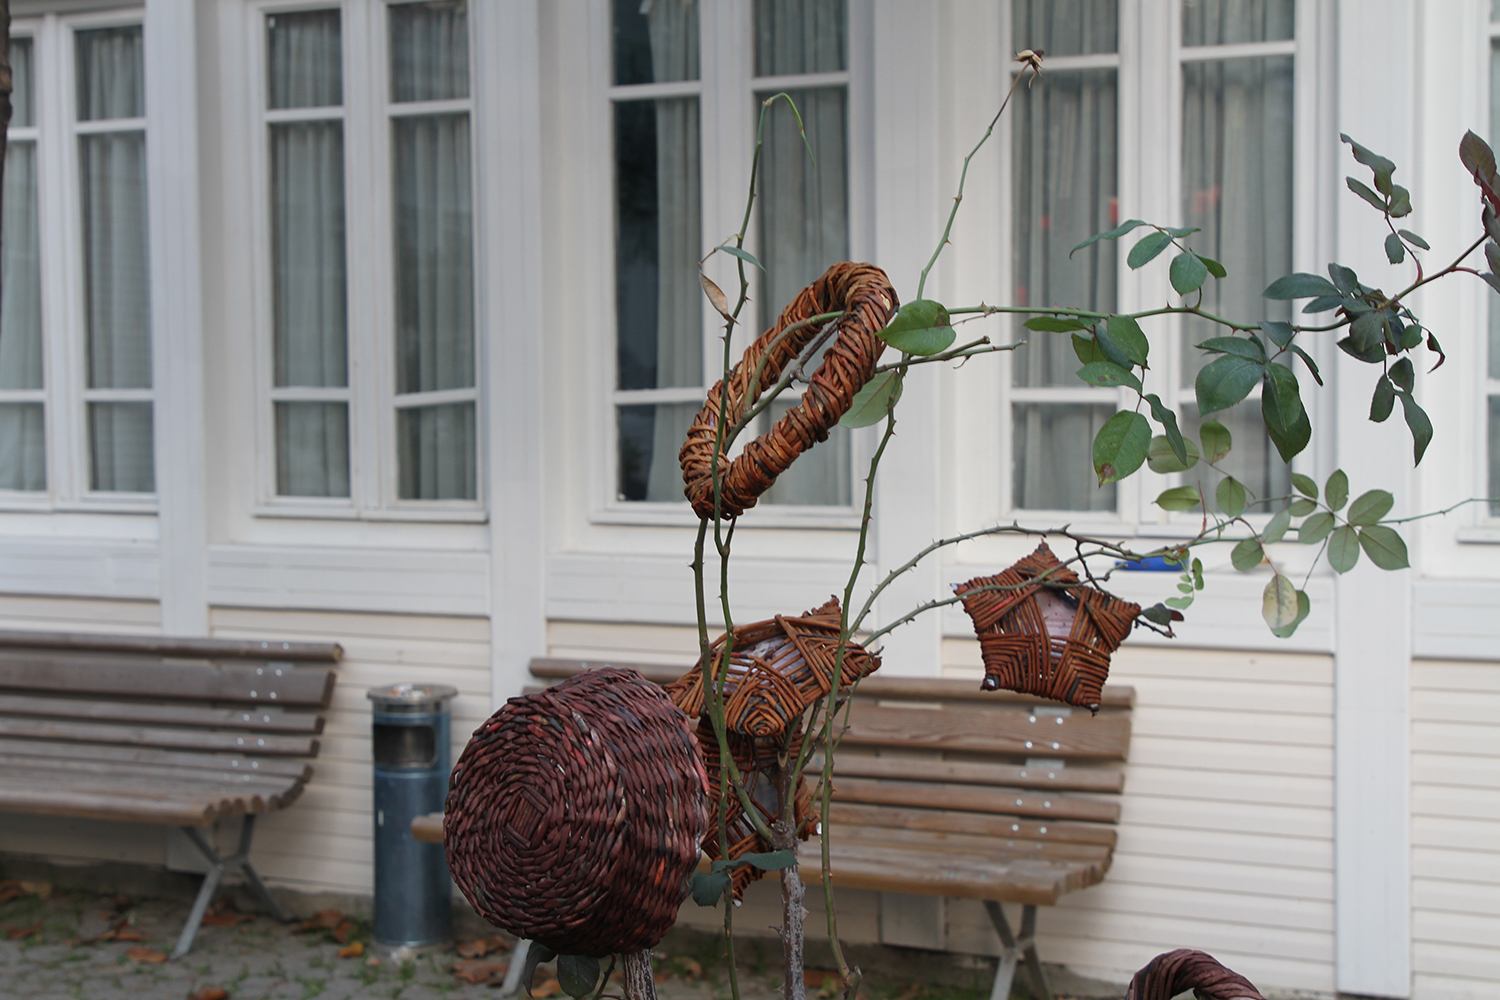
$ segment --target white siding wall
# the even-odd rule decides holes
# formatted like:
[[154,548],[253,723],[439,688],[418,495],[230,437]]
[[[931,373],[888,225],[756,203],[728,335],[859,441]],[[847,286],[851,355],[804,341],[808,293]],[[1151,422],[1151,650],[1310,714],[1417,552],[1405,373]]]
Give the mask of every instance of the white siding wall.
[[1500,994],[1500,725],[1500,663],[1418,660],[1412,664],[1413,952],[1415,996],[1425,1000],[1488,1000]]

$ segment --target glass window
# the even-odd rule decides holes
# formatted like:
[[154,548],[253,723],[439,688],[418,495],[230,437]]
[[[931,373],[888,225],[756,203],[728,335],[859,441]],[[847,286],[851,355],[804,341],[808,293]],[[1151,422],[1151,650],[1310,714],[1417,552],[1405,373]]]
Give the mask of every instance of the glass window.
[[3,219],[0,223],[0,371],[0,490],[37,492],[47,489],[42,310],[37,180],[37,140],[35,132],[33,43],[30,38],[16,38],[10,42],[9,53],[13,83],[13,112],[4,163]]
[[[1488,333],[1488,358],[1486,387],[1488,436],[1487,476],[1488,498],[1500,498],[1500,304],[1491,296],[1487,296],[1489,310]],[[1492,144],[1500,144],[1500,36],[1491,39],[1490,86],[1490,131]],[[1489,503],[1489,515],[1500,518],[1500,499]],[[1500,0],[1495,0],[1491,20],[1500,24]]]

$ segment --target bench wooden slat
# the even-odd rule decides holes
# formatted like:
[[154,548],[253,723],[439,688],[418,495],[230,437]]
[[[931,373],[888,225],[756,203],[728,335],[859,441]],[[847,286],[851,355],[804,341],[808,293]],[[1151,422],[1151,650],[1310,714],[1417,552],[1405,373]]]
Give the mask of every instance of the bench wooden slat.
[[0,649],[44,649],[77,652],[127,653],[136,656],[166,656],[209,660],[238,659],[290,662],[337,663],[342,657],[342,647],[336,643],[320,643],[175,637],[35,631],[0,630]]
[[234,772],[107,761],[93,761],[8,754],[0,754],[0,773],[14,775],[22,772],[54,776],[60,781],[75,782],[77,787],[102,780],[117,783],[121,788],[136,784],[148,787],[217,789],[229,793],[239,790],[243,794],[278,797],[305,780],[302,776],[271,775],[253,771]]
[[835,776],[833,800],[839,802],[954,810],[981,813],[1113,823],[1119,821],[1119,803],[994,788],[977,788],[965,785],[891,781]]
[[[863,843],[842,843],[834,839],[830,847],[832,879],[836,886],[908,893],[1050,905],[1063,893],[1080,889],[1099,880],[1097,866],[1089,862],[1050,861],[1026,858],[985,859],[971,856],[929,856],[920,851]],[[821,881],[819,844],[815,838],[799,848],[800,872],[808,883]]]
[[[1080,767],[1044,767],[956,761],[942,759],[883,756],[841,751],[836,758],[835,776],[906,779],[1054,790],[1117,793],[1123,789],[1124,775],[1122,771]],[[814,755],[813,771],[821,770],[822,763],[820,755]]]
[[895,708],[876,704],[857,705],[842,738],[846,745],[992,753],[1031,757],[1084,758],[1123,760],[1129,746],[1130,718],[1122,714],[1058,716],[1035,716],[1022,709],[990,709],[952,705],[930,708]]
[[323,716],[306,712],[291,712],[259,706],[245,709],[213,708],[181,704],[156,704],[76,698],[60,698],[0,693],[0,714],[106,721],[239,729],[258,732],[319,734],[323,731]]
[[227,752],[239,751],[269,756],[315,756],[320,742],[316,738],[270,735],[260,736],[186,729],[163,728],[74,721],[56,721],[44,719],[0,717],[0,737],[110,744],[150,746],[170,749]]
[[87,793],[53,785],[6,784],[0,785],[0,812],[17,812],[121,822],[135,822],[184,826],[209,826],[218,819],[243,814],[244,804],[221,799],[214,801],[170,799],[154,792],[141,794],[119,790]]
[[77,693],[176,700],[197,700],[261,705],[327,708],[336,676],[331,669],[266,666],[219,666],[208,670],[202,666],[164,662],[112,659],[105,657],[68,657],[52,654],[0,653],[0,687],[31,691]]
[[1019,857],[1054,861],[1087,862],[1100,866],[1101,875],[1109,866],[1113,852],[1105,845],[971,835],[946,831],[925,831],[886,827],[836,826],[832,827],[835,839],[942,853],[973,854],[988,857]]
[[308,780],[312,773],[312,765],[292,759],[260,758],[251,755],[215,754],[175,751],[148,747],[95,744],[80,744],[0,738],[0,753],[42,758],[149,764],[171,768],[224,770],[227,774],[247,771]]
[[1028,818],[971,813],[956,813],[937,810],[842,803],[835,801],[830,806],[830,822],[835,826],[873,826],[896,827],[928,831],[961,833],[992,837],[1104,845],[1113,848],[1117,839],[1116,828],[1107,825],[1070,822],[1042,822]]

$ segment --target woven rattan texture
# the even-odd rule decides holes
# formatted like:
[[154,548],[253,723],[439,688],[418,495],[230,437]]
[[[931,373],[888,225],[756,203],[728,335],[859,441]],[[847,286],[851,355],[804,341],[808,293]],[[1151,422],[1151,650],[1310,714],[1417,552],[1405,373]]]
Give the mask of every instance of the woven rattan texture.
[[673,924],[696,865],[707,822],[707,779],[691,723],[658,688],[630,669],[607,668],[583,673],[543,692],[511,699],[476,731],[453,770],[443,827],[448,864],[457,885],[481,917],[519,937],[538,941],[562,954],[608,955],[653,947]]
[[[996,576],[974,578],[956,587],[980,641],[985,673],[984,690],[1006,689],[1052,699],[1097,711],[1111,656],[1129,633],[1141,608],[1081,582],[1076,574],[1061,565],[1044,541],[1030,554]],[[1076,603],[1076,613],[1066,638],[1050,634],[1041,604],[1043,588]]]
[[1211,956],[1201,951],[1186,949],[1177,949],[1157,956],[1136,973],[1128,987],[1126,1000],[1167,1000],[1191,989],[1199,1000],[1264,1000],[1263,996],[1249,980],[1224,966]]
[[[791,408],[768,432],[751,442],[732,462],[721,452],[718,465],[721,473],[720,510],[724,517],[736,517],[752,506],[801,453],[824,439],[848,408],[856,392],[871,378],[884,344],[877,335],[899,308],[899,300],[884,271],[869,264],[845,262],[833,265],[785,308],[775,324],[752,343],[728,377],[727,409],[732,425],[819,333],[817,324],[795,331],[776,343],[778,335],[788,326],[821,313],[844,311],[836,322],[837,334],[797,405]],[[685,494],[700,518],[713,517],[713,458],[725,383],[721,381],[710,390],[705,404],[691,424],[679,457],[684,476]],[[753,394],[750,387],[763,356],[767,360]]]

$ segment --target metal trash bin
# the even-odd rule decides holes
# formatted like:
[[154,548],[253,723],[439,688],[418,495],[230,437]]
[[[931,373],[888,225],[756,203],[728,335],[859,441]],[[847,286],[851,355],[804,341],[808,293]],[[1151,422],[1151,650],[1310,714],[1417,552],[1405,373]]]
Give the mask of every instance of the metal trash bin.
[[449,702],[459,693],[452,686],[403,683],[368,690],[373,709],[372,726],[374,766],[375,900],[374,939],[377,946],[395,950],[444,944],[452,938],[451,882],[442,845],[417,841],[410,832],[413,817],[443,811],[451,767]]

